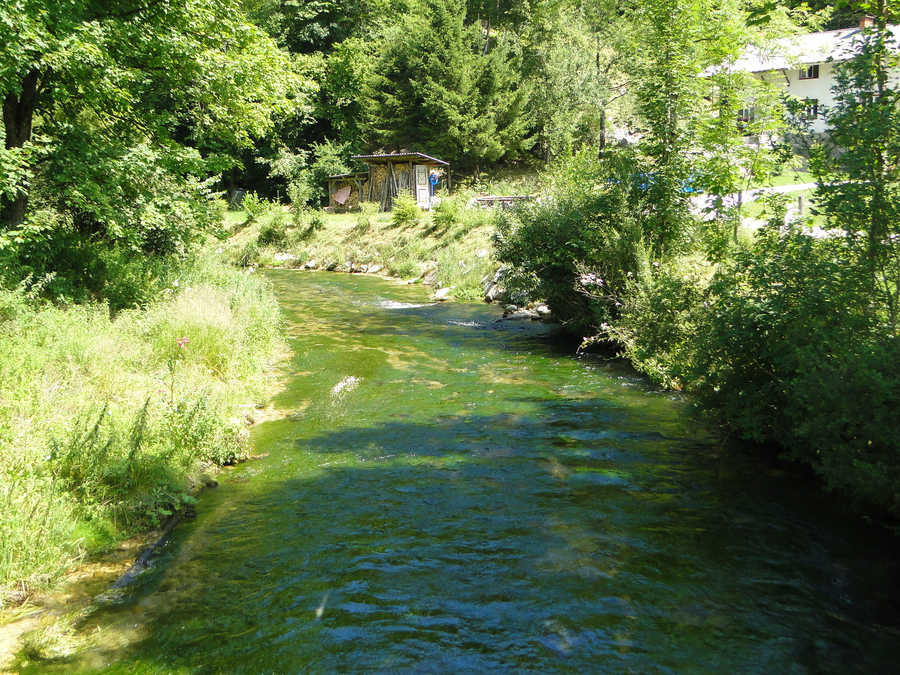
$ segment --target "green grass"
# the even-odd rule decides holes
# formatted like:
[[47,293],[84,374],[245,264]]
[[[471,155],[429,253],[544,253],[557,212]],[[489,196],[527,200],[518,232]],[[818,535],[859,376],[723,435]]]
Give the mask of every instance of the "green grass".
[[[280,348],[278,309],[268,284],[256,275],[224,266],[221,255],[207,253],[183,272],[164,296],[145,309],[120,311],[114,318],[105,304],[62,307],[34,304],[19,291],[0,290],[0,609],[4,588],[46,586],[80,557],[161,523],[170,513],[188,503],[200,473],[212,465],[236,461],[249,455],[249,435],[240,411],[265,397],[265,368]],[[179,338],[190,340],[179,348]]]
[[[785,194],[789,206],[797,207],[799,197],[803,197],[803,216],[810,216],[809,209],[814,206],[814,201],[815,189],[811,189]],[[765,203],[763,199],[758,199],[745,205],[742,210],[742,214],[743,218],[763,219],[766,217],[765,212]],[[812,219],[817,221],[817,218]]]
[[[364,212],[334,214],[319,211],[291,214],[277,205],[255,222],[237,231],[226,245],[228,258],[240,265],[287,266],[301,267],[312,260],[319,269],[334,263],[344,272],[352,265],[379,265],[379,273],[409,280],[433,277],[434,287],[453,287],[453,297],[460,300],[477,301],[483,297],[482,279],[496,270],[497,263],[492,256],[491,238],[495,230],[495,212],[466,206],[472,192],[467,191],[444,200],[443,205],[429,213],[407,208],[402,214],[379,213],[369,204]],[[235,217],[234,223],[244,222],[245,218]]]
[[794,185],[810,183],[815,183],[815,178],[807,171],[788,169],[768,182],[753,182],[752,188],[772,186],[779,186]]

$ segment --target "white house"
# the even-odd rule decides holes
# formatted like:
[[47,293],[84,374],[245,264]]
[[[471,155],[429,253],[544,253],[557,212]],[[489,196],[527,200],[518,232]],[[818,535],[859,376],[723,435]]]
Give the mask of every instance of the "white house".
[[[806,102],[807,115],[812,121],[812,131],[820,133],[826,131],[823,111],[835,101],[831,90],[835,83],[834,72],[835,64],[852,58],[858,50],[857,46],[863,35],[862,29],[871,25],[871,18],[861,19],[859,27],[811,33],[778,40],[772,48],[765,51],[755,48],[746,51],[731,67],[735,70],[754,73],[767,81],[777,83],[790,95]],[[900,25],[889,25],[896,44],[900,43]],[[900,71],[892,84],[900,83]]]

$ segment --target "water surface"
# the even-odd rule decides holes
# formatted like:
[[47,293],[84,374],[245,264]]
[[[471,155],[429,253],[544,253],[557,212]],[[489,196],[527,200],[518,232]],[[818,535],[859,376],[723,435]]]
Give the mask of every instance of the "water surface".
[[801,673],[892,672],[898,652],[896,568],[889,539],[849,518],[799,480],[723,449],[678,397],[654,390],[621,365],[574,358],[534,323],[498,322],[496,307],[429,303],[425,290],[366,277],[286,272],[271,273],[285,312],[294,355],[276,404],[287,416],[254,429],[255,451],[269,455],[224,474],[221,487],[202,496],[197,520],[179,529],[160,564],[115,605],[96,613],[81,627],[93,646],[57,669],[133,672],[468,672]]

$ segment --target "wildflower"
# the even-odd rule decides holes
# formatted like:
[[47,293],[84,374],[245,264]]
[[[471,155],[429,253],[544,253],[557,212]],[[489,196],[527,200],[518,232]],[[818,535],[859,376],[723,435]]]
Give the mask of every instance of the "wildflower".
[[176,342],[179,349],[183,349],[190,341],[188,337],[182,337],[176,339]]

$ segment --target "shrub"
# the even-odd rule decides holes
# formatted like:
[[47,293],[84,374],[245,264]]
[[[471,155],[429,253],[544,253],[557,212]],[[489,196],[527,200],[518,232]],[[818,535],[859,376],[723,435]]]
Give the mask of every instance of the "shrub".
[[92,240],[75,231],[70,223],[63,220],[33,221],[19,234],[19,241],[5,247],[0,239],[0,281],[10,287],[21,285],[35,297],[62,303],[80,303],[92,301],[106,301],[113,311],[145,305],[155,299],[166,284],[171,269],[179,264],[182,256],[148,254],[113,243]]
[[272,204],[267,200],[258,196],[255,192],[250,191],[243,197],[242,205],[247,214],[247,224],[255,222],[272,208]]
[[647,259],[641,226],[640,193],[632,188],[633,164],[626,159],[601,161],[585,152],[555,170],[552,197],[540,203],[530,203],[500,215],[495,243],[497,258],[513,268],[512,285],[534,297],[544,298],[553,312],[571,332],[583,336],[592,334],[616,317],[629,281],[646,272]]
[[421,214],[414,196],[407,194],[402,194],[397,196],[393,203],[392,214],[392,224],[395,226],[408,226],[417,223]]
[[873,332],[869,283],[856,264],[855,256],[840,238],[820,241],[795,231],[783,235],[770,226],[759,233],[753,249],[737,252],[734,262],[717,274],[710,283],[708,319],[697,336],[697,357],[693,386],[704,404],[713,409],[743,437],[760,442],[783,443],[792,436],[795,421],[790,410],[794,383],[803,371],[834,362],[853,352],[853,344]]
[[713,268],[701,258],[686,258],[667,262],[653,268],[654,272],[633,280],[628,287],[621,316],[599,336],[603,339],[613,339],[624,347],[623,353],[638,370],[646,374],[654,381],[667,387],[680,389],[695,378],[697,336],[703,329],[706,310],[707,289]]
[[249,241],[239,250],[235,259],[235,264],[242,267],[248,267],[254,265],[258,262],[260,253],[258,244],[254,241]]
[[356,224],[352,231],[356,236],[367,234],[371,229],[372,219],[377,213],[379,207],[377,203],[369,202],[361,202],[360,209],[356,220]]
[[832,360],[812,364],[798,374],[792,385],[789,411],[794,417],[795,427],[788,450],[792,457],[811,464],[829,486],[853,497],[864,506],[873,506],[887,511],[896,517],[900,515],[900,454],[897,440],[900,436],[900,417],[896,414],[900,403],[900,339],[862,341]]
[[322,230],[325,225],[325,215],[320,211],[314,211],[309,215],[308,229],[312,232],[317,232]]
[[459,197],[444,197],[440,202],[432,211],[432,219],[435,225],[441,228],[446,229],[454,225],[460,221],[461,214],[465,206]]
[[257,239],[258,244],[262,246],[283,244],[287,238],[287,229],[282,212],[278,213],[268,222],[261,226]]

